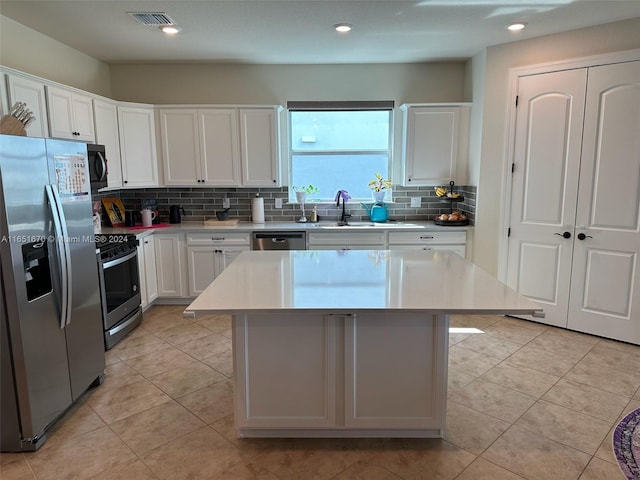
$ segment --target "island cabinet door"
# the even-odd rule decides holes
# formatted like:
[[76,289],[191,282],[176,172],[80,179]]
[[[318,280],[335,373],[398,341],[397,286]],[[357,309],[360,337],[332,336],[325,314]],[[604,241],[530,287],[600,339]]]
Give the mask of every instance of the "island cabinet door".
[[446,401],[447,343],[448,320],[445,315],[405,314],[400,316],[373,313],[352,315],[345,322],[345,427],[363,429],[379,428],[392,429],[422,429],[426,428],[441,429],[444,425]]
[[236,428],[291,428],[336,427],[336,319],[331,315],[311,314],[300,315],[284,313],[266,314],[236,315],[234,323],[234,338],[236,405]]

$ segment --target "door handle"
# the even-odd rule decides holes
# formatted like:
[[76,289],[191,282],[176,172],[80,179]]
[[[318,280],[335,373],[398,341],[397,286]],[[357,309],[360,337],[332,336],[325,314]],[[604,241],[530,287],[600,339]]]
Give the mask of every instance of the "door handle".
[[571,238],[571,233],[568,231],[566,231],[562,233],[554,233],[554,235],[558,235],[563,237],[563,238],[567,239]]
[[578,239],[581,240],[585,240],[587,238],[593,238],[593,237],[589,235],[585,235],[584,233],[579,233],[577,236]]

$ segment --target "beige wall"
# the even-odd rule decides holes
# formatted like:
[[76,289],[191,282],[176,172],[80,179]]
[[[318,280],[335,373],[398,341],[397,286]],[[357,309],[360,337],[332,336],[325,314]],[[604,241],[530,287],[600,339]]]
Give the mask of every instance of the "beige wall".
[[255,65],[233,64],[177,64],[111,65],[112,93],[118,100],[160,104],[165,103],[189,103],[285,104],[290,100],[395,100],[397,104],[415,102],[464,101],[465,62],[449,63],[342,65]]
[[[502,181],[508,160],[505,156],[509,107],[509,72],[511,68],[640,48],[640,18],[492,47],[480,52],[467,62],[408,64],[344,65],[253,65],[231,64],[123,64],[107,65],[0,15],[0,64],[58,82],[119,100],[146,103],[194,103],[285,104],[289,100],[353,100],[386,99],[404,103],[473,101],[470,144],[469,183],[478,185],[478,195],[474,244],[474,262],[491,273],[497,274],[499,261],[500,223],[505,197]],[[399,133],[396,137],[396,155],[399,147]]]
[[111,97],[111,84],[109,66],[106,64],[37,32],[4,16],[0,16],[0,64],[9,67],[37,76],[107,97]]
[[497,274],[499,260],[500,222],[506,195],[502,185],[504,173],[510,161],[505,156],[508,131],[507,122],[512,99],[509,98],[509,72],[511,68],[559,61],[640,48],[640,18],[583,29],[487,48],[486,55],[483,98],[482,133],[474,247],[474,262],[492,274]]

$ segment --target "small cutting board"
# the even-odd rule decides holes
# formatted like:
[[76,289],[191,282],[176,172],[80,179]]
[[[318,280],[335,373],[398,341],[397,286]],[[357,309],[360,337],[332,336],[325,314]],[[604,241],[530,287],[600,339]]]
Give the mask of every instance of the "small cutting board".
[[216,219],[209,219],[204,221],[205,226],[233,226],[238,224],[239,223],[239,219],[230,219],[221,221]]
[[149,226],[135,225],[137,226],[123,227],[131,230],[138,230],[154,228],[163,228],[172,226],[171,224],[167,223],[161,223],[159,224],[153,224]]

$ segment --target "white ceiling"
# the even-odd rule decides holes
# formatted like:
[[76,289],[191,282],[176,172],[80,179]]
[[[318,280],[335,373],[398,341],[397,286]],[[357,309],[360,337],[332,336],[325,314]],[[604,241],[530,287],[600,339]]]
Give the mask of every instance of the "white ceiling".
[[[426,0],[416,1],[394,0],[232,0],[223,1],[83,0],[64,1],[0,0],[1,14],[104,62],[228,62],[294,64],[323,63],[395,63],[466,59],[488,46],[632,18],[640,17],[640,0]],[[165,36],[158,28],[139,24],[127,12],[165,12],[183,30],[176,37]],[[528,21],[528,29],[518,33],[508,32],[504,26],[514,21]],[[337,34],[331,26],[341,22],[353,24],[353,30],[347,34]]]

